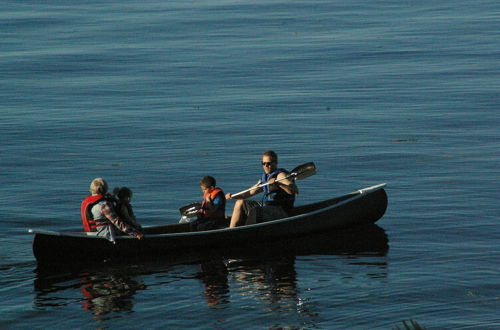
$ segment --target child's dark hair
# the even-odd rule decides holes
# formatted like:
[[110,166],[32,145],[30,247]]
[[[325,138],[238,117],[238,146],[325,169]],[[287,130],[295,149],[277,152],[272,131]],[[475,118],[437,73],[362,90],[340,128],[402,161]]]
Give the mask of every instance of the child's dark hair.
[[114,193],[119,199],[123,199],[129,197],[131,198],[132,196],[132,191],[130,188],[126,187],[118,187],[114,189]]
[[211,176],[206,176],[201,179],[200,184],[201,186],[208,187],[214,186],[215,188],[216,183],[216,179]]

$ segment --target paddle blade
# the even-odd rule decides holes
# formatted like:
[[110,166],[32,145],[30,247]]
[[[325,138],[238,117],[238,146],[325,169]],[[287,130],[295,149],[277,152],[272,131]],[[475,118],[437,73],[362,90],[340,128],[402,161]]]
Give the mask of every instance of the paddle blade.
[[197,202],[196,202],[188,205],[184,206],[179,209],[181,216],[184,216],[189,217],[194,215],[200,210],[202,206],[201,203]]
[[298,166],[292,170],[290,175],[294,177],[295,180],[299,180],[304,179],[313,175],[316,174],[316,167],[314,163],[313,162],[309,162]]

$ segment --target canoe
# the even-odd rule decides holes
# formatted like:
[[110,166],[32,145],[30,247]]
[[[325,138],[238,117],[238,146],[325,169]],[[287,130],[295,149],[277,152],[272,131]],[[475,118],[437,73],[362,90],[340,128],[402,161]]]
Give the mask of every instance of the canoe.
[[358,226],[373,224],[383,216],[387,207],[387,196],[384,183],[352,192],[348,194],[319,202],[298,206],[293,209],[287,218],[233,228],[224,228],[205,231],[189,231],[189,224],[171,224],[144,228],[144,238],[140,240],[127,236],[117,236],[114,243],[105,238],[87,235],[83,232],[63,232],[29,229],[29,232],[34,234],[33,245],[33,253],[38,262],[99,261],[136,258],[161,259],[187,254],[206,253],[211,251],[250,250],[272,243],[282,243],[283,247],[290,248],[301,245],[301,239],[314,240],[314,236]]

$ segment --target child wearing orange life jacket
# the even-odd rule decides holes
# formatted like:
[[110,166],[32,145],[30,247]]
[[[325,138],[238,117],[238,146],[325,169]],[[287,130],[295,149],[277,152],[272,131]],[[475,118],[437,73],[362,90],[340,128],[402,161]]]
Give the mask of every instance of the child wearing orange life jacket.
[[202,206],[197,215],[198,220],[193,223],[194,227],[193,229],[200,231],[213,229],[217,228],[218,224],[225,220],[225,214],[226,200],[224,192],[220,188],[216,187],[216,179],[210,176],[204,176],[200,182],[200,187],[203,193],[203,197]]

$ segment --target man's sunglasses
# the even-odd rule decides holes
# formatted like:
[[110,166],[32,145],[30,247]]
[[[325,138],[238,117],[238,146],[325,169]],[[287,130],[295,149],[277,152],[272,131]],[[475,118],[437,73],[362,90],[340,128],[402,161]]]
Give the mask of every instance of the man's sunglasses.
[[262,164],[261,162],[262,166],[270,166],[274,163],[272,162],[262,162]]

